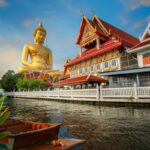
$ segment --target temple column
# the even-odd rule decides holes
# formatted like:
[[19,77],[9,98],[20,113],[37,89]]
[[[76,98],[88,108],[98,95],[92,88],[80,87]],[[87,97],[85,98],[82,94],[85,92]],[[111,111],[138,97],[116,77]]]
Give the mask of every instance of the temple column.
[[100,49],[100,41],[98,37],[96,40],[96,48],[99,49]]
[[79,56],[83,55],[82,54],[83,48],[81,46],[80,49]]

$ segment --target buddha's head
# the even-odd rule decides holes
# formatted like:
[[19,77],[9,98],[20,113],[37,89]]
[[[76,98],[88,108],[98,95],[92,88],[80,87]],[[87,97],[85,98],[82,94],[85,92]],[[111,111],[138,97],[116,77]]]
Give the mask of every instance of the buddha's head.
[[43,27],[42,23],[40,23],[36,29],[34,31],[33,36],[34,34],[34,39],[36,43],[43,44],[46,36],[46,31]]

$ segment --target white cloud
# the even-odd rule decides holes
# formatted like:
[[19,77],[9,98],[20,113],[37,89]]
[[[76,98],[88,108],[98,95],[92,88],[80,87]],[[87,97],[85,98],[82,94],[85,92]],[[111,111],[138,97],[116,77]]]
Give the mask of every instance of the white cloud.
[[59,1],[64,8],[71,14],[75,16],[79,16],[80,14],[80,7],[76,4],[71,1],[65,0],[61,0]]
[[28,27],[38,21],[38,18],[28,18],[24,20],[23,19],[22,25],[26,27]]
[[124,25],[128,25],[129,21],[128,19],[121,15],[120,14],[119,19],[120,19],[122,24]]
[[6,6],[8,4],[7,1],[8,0],[0,0],[0,7]]
[[0,78],[9,70],[15,70],[13,71],[17,72],[17,70],[20,66],[21,68],[21,51],[20,51],[15,47],[15,43],[10,42],[8,39],[2,39],[0,36],[0,45],[3,45],[0,48],[0,65],[1,63],[0,68]]
[[138,29],[142,27],[142,26],[146,24],[147,27],[147,25],[150,21],[150,14],[146,19],[142,20],[139,21],[134,23],[133,28],[134,29]]
[[130,9],[134,10],[135,9],[139,8],[139,7],[143,6],[147,7],[145,6],[150,6],[150,0],[120,0],[124,5]]

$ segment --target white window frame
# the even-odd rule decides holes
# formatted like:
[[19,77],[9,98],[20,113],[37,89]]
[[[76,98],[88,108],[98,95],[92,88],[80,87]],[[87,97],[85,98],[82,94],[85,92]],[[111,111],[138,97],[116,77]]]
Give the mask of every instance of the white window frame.
[[[89,71],[89,67],[85,67],[84,69],[84,73],[88,73]],[[87,68],[87,72],[86,70]]]
[[[112,67],[117,67],[118,65],[118,60],[116,59],[112,59],[111,61],[111,65]],[[116,65],[114,66],[113,64],[113,62],[114,60]]]
[[[90,67],[90,72],[94,72],[94,65],[91,65]],[[93,70],[91,70],[92,66],[93,68]]]
[[75,71],[71,71],[71,77],[74,77],[75,75]]
[[[104,69],[108,69],[109,67],[109,61],[105,61],[104,63],[103,61],[103,65]],[[106,68],[105,65],[107,62],[108,66]]]
[[83,68],[79,68],[79,75],[82,75],[83,73]]
[[[96,70],[99,71],[101,70],[101,63],[97,63],[96,66]],[[98,64],[100,68],[98,70],[97,68]]]

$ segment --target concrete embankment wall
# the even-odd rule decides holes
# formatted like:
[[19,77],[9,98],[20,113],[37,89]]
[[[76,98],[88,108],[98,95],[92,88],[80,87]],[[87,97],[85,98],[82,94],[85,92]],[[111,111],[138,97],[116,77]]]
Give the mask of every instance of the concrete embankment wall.
[[74,103],[85,104],[94,105],[111,106],[135,106],[150,107],[150,99],[139,99],[135,101],[136,100],[124,99],[119,99],[115,98],[117,99],[112,98],[108,99],[104,99],[100,100],[100,99],[82,98],[68,98],[60,97],[62,98],[54,97],[48,98],[42,97],[44,98],[39,97],[35,98],[31,97],[20,97],[16,96],[18,97],[12,97],[15,98],[19,99],[21,98],[28,99],[32,99],[44,101],[54,101],[68,103]]

